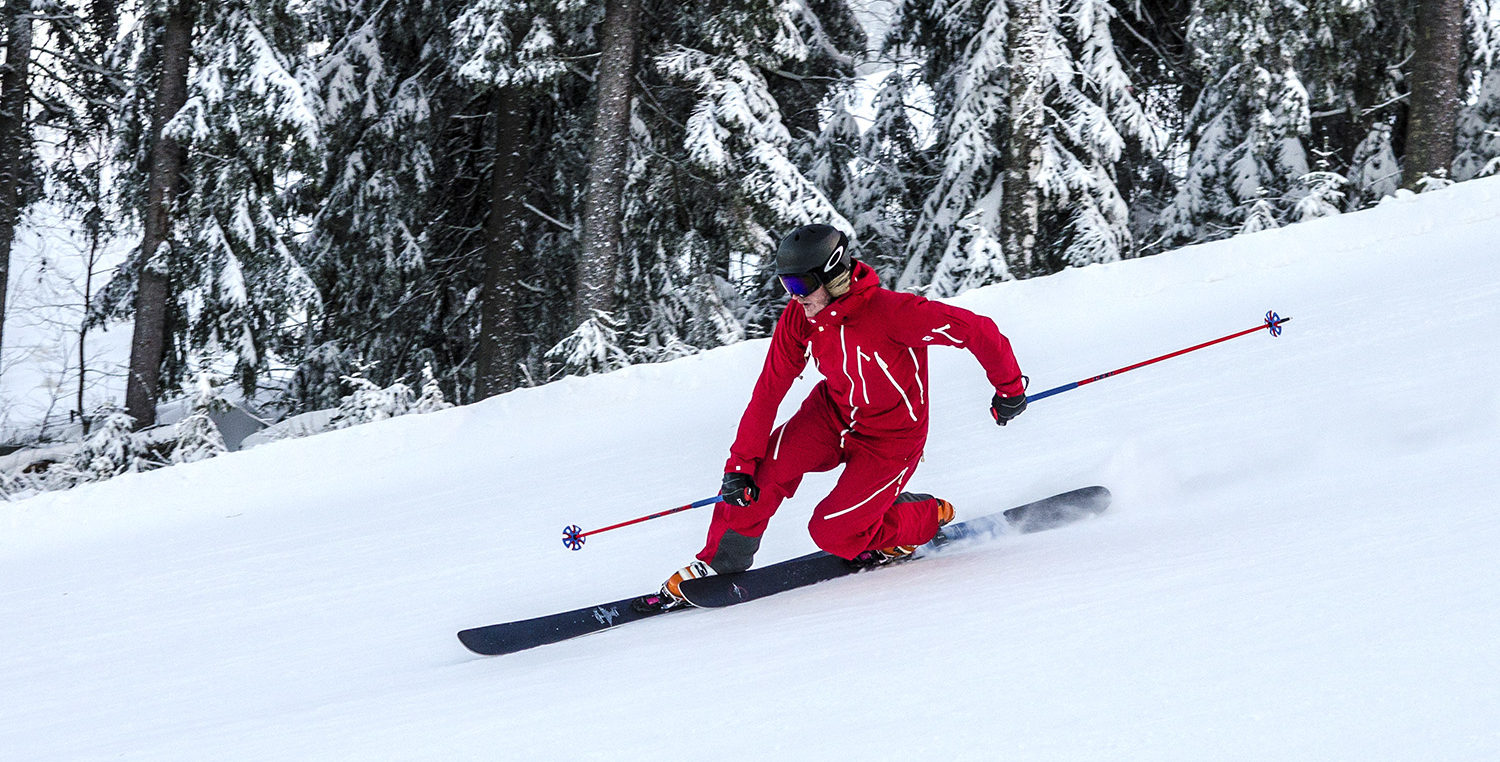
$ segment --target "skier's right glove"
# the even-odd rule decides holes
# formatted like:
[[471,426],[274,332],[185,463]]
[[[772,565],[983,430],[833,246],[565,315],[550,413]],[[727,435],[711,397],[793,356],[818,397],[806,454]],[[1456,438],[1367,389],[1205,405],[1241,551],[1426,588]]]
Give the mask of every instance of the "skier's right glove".
[[759,497],[759,489],[752,477],[748,474],[740,472],[729,472],[724,474],[721,492],[725,503],[739,507],[747,507]]
[[1027,401],[1025,395],[1014,397],[1003,397],[997,394],[992,399],[991,413],[997,424],[1004,427],[1008,422],[1022,413],[1027,408]]

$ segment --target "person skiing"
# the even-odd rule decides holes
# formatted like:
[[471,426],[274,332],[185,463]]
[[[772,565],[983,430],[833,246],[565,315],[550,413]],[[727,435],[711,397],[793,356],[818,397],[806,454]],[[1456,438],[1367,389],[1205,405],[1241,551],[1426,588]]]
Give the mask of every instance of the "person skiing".
[[[694,561],[676,572],[642,605],[669,608],[687,604],[678,587],[684,580],[747,570],[751,565],[766,527],[783,500],[794,495],[804,474],[845,467],[834,488],[814,509],[808,530],[818,548],[858,565],[878,565],[906,557],[955,517],[952,504],[931,495],[903,492],[923,456],[928,430],[928,347],[936,345],[966,348],[981,364],[994,390],[990,414],[1002,427],[1026,409],[1025,383],[1009,342],[990,319],[964,309],[882,287],[872,266],[851,258],[848,235],[829,225],[813,224],[797,228],[780,241],[776,274],[790,297],[775,326],[766,359],[739,424],[722,479],[723,502],[716,504],[704,546]],[[778,406],[810,359],[824,377],[788,421],[773,429]]]

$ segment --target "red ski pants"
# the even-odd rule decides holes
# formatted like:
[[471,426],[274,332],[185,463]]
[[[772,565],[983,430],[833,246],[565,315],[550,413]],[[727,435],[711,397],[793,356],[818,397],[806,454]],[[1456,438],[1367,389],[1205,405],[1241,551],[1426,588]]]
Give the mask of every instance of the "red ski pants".
[[697,556],[721,574],[748,569],[766,527],[783,500],[794,495],[804,475],[846,466],[832,492],[817,504],[809,523],[809,534],[820,549],[847,559],[869,549],[925,543],[934,537],[938,529],[938,502],[929,495],[898,497],[920,462],[926,433],[902,436],[881,436],[847,431],[821,389],[815,390],[791,419],[771,433],[766,455],[753,475],[761,496],[748,507],[716,504],[706,544]]

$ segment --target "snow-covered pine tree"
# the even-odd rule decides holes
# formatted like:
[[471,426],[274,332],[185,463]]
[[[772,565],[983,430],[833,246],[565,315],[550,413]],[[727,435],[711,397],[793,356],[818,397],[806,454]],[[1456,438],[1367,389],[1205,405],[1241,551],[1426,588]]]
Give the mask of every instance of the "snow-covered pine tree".
[[585,320],[566,337],[547,352],[547,357],[558,364],[563,374],[570,375],[586,375],[617,370],[630,364],[630,358],[622,348],[615,319],[610,313],[596,312],[593,316]]
[[[1414,85],[1418,22],[1427,13],[1414,2],[1323,2],[1306,4],[1306,46],[1296,65],[1308,90],[1312,143],[1332,148],[1327,170],[1349,178],[1347,208],[1359,208],[1375,202],[1395,189],[1389,178],[1402,172],[1402,157],[1396,149],[1409,150],[1414,86],[1421,98],[1431,95],[1432,88]],[[1453,41],[1461,46],[1459,83],[1475,82],[1494,58],[1495,36],[1491,0],[1462,0],[1463,32]]]
[[852,180],[852,161],[859,148],[860,128],[852,112],[856,69],[869,45],[862,25],[846,0],[788,0],[781,3],[798,38],[803,42],[803,54],[783,60],[767,79],[768,91],[781,110],[781,120],[793,141],[788,157],[842,214],[849,216],[848,190]]
[[[121,267],[101,295],[100,315],[136,314],[138,347],[147,339],[162,346],[159,366],[151,362],[151,352],[133,353],[129,406],[136,418],[150,422],[159,381],[176,382],[188,366],[190,355],[231,356],[240,384],[249,391],[269,362],[270,353],[291,343],[288,320],[316,302],[317,291],[298,262],[292,234],[297,225],[290,195],[311,164],[318,141],[317,124],[297,75],[307,52],[301,17],[286,0],[235,0],[210,4],[149,0],[144,6],[147,20],[126,42],[135,50],[133,74],[118,118],[121,204],[146,223],[142,246]],[[162,140],[154,140],[153,124],[162,128]],[[169,101],[184,98],[180,109]]]
[[1461,181],[1500,173],[1500,65],[1495,65],[1485,73],[1474,101],[1466,106],[1459,118],[1456,144],[1457,150],[1453,166],[1453,179]]
[[447,401],[442,389],[430,364],[423,366],[422,375],[422,384],[419,396],[412,408],[413,413],[428,413],[450,408],[454,406]]
[[415,398],[410,386],[399,380],[384,388],[359,373],[342,379],[351,389],[351,393],[342,399],[338,410],[330,420],[328,429],[336,430],[404,415],[412,411]]
[[1263,192],[1250,206],[1245,215],[1245,220],[1239,232],[1243,234],[1248,234],[1279,227],[1276,211]]
[[905,251],[906,264],[897,285],[906,289],[924,288],[937,295],[953,294],[962,288],[964,275],[974,273],[973,283],[1009,276],[997,239],[990,232],[998,226],[1001,133],[1006,112],[1007,31],[1010,11],[1005,0],[978,2],[904,2],[898,7],[886,49],[902,47],[924,58],[923,79],[933,93],[935,145],[931,149],[936,177],[930,188],[924,188],[924,201]]
[[1395,123],[1405,107],[1403,73],[1396,63],[1407,58],[1412,30],[1410,2],[1320,2],[1305,4],[1305,43],[1296,65],[1307,91],[1310,115],[1308,145],[1321,147],[1326,170],[1348,177],[1354,165],[1354,154],[1375,129],[1384,129]]
[[1204,0],[1195,7],[1187,32],[1197,54],[1194,61],[1206,84],[1186,123],[1192,146],[1184,184],[1163,218],[1163,237],[1172,246],[1227,237],[1244,228],[1252,211],[1283,220],[1300,197],[1299,181],[1309,170],[1303,142],[1309,130],[1308,97],[1295,63],[1307,46],[1305,5],[1288,0]]
[[861,146],[861,131],[857,120],[850,110],[849,93],[841,93],[828,97],[825,111],[827,116],[820,130],[815,136],[794,140],[793,157],[798,166],[807,168],[805,173],[809,178],[847,219],[853,220],[857,215],[854,194],[856,182],[855,161]]
[[893,283],[904,264],[904,250],[922,202],[920,191],[925,178],[931,171],[921,150],[921,140],[908,112],[909,92],[908,76],[916,74],[912,66],[899,66],[891,70],[874,97],[872,122],[860,136],[859,152],[855,159],[855,175],[844,200],[839,203],[854,226],[854,239],[859,242],[862,258]]
[[322,299],[309,327],[308,342],[298,354],[297,383],[289,400],[294,411],[320,410],[341,397],[341,379],[351,365],[366,364],[379,382],[389,382],[414,370],[410,355],[431,342],[436,316],[445,315],[455,287],[444,283],[435,261],[432,226],[444,217],[445,187],[456,178],[442,177],[436,166],[444,113],[458,109],[442,95],[453,91],[444,81],[449,22],[455,3],[420,0],[317,0],[309,3],[310,39],[325,50],[312,65],[307,91],[314,101],[322,140],[318,166],[309,172],[308,197],[315,202],[301,256]]
[[178,209],[177,244],[187,256],[181,257],[177,295],[190,350],[233,357],[238,381],[249,394],[272,353],[284,346],[297,346],[298,336],[285,334],[289,325],[303,325],[317,302],[317,290],[294,253],[296,220],[288,198],[313,166],[319,125],[299,75],[306,63],[306,29],[289,0],[225,0],[203,4],[187,102],[166,129],[188,151],[187,183]]
[[1393,126],[1383,122],[1376,122],[1364,139],[1356,146],[1348,175],[1352,208],[1362,208],[1396,192],[1400,188],[1401,168],[1392,144]]
[[1300,178],[1304,193],[1291,211],[1291,219],[1298,222],[1322,217],[1338,215],[1342,212],[1346,195],[1343,189],[1349,181],[1344,176],[1330,169],[1333,150],[1325,149],[1313,152],[1318,156],[1316,169]]
[[173,464],[189,463],[212,458],[227,451],[227,446],[220,431],[211,416],[229,410],[229,403],[223,398],[220,388],[222,380],[214,373],[200,370],[191,381],[184,383],[182,391],[187,403],[186,415],[174,426],[175,443],[169,455],[169,461]]
[[[482,0],[470,4],[451,26],[454,39],[454,64],[460,84],[486,96],[486,130],[481,172],[488,176],[485,234],[478,247],[482,275],[477,298],[480,312],[475,337],[473,377],[476,396],[486,396],[518,386],[526,376],[527,359],[548,346],[555,331],[574,327],[568,298],[574,281],[577,245],[542,246],[537,239],[555,238],[559,218],[570,219],[577,190],[565,184],[563,167],[583,160],[565,160],[540,176],[528,176],[541,157],[563,158],[577,145],[558,137],[580,134],[558,124],[575,120],[561,117],[573,113],[583,79],[569,71],[568,62],[586,60],[594,8],[582,3],[542,3],[507,0]],[[550,215],[533,204],[551,205],[544,198],[560,203]],[[578,229],[565,224],[569,240]],[[544,187],[559,192],[540,194],[534,189]],[[537,313],[551,309],[550,319]]]
[[1456,151],[1451,176],[1454,180],[1459,181],[1500,173],[1500,19],[1495,12],[1500,9],[1492,0],[1470,0],[1467,4],[1466,27],[1468,34],[1472,75],[1477,83],[1459,117],[1455,144]]
[[132,432],[135,426],[135,419],[123,410],[113,405],[104,405],[95,411],[93,425],[89,434],[55,477],[48,480],[48,489],[63,489],[82,483],[106,480],[124,473],[145,470],[155,465],[152,458]]
[[[773,305],[781,301],[769,274],[770,256],[780,235],[801,223],[823,222],[850,227],[812,177],[816,155],[796,152],[798,142],[815,142],[827,129],[833,101],[852,65],[849,39],[863,44],[846,3],[763,0],[748,4],[717,1],[676,6],[648,29],[644,44],[643,90],[632,121],[632,152],[625,195],[625,257],[619,286],[624,312],[619,330],[635,360],[664,359],[737,340],[769,327]],[[830,164],[825,180],[841,183]]]
[[1111,0],[1048,0],[1039,6],[1042,51],[1038,84],[1043,104],[1040,149],[1032,175],[1041,196],[1035,267],[1006,260],[1028,254],[1005,252],[999,244],[1004,162],[1000,152],[1008,120],[1009,8],[1004,0],[902,4],[889,44],[921,51],[929,58],[924,74],[935,95],[938,179],[928,193],[907,248],[907,263],[899,285],[944,295],[998,280],[1134,255],[1128,213],[1117,183],[1128,144],[1138,147],[1138,153],[1152,154],[1163,141],[1162,131],[1134,96],[1134,84],[1116,54],[1111,22],[1122,10]]

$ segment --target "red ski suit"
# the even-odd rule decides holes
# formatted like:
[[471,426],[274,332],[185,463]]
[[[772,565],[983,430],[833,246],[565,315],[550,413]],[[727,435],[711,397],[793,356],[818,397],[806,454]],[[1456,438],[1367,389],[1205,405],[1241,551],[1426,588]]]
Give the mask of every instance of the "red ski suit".
[[[776,324],[767,356],[738,429],[725,470],[750,472],[762,493],[748,508],[717,504],[705,548],[696,556],[723,574],[748,568],[771,516],[784,499],[794,494],[804,474],[846,466],[832,492],[815,507],[809,526],[811,537],[822,550],[849,559],[868,549],[924,543],[938,530],[937,502],[929,495],[901,495],[922,457],[928,430],[928,346],[955,346],[969,350],[982,365],[992,386],[1002,397],[1024,395],[1022,376],[1009,342],[990,319],[954,306],[882,288],[872,267],[856,261],[850,291],[810,319],[797,301],[790,300]],[[772,430],[778,406],[810,358],[824,376],[788,422]]]

